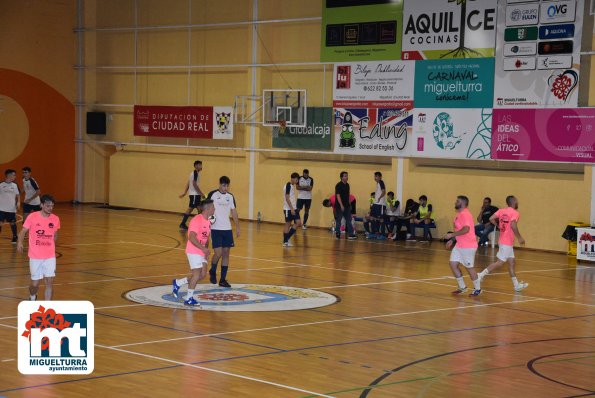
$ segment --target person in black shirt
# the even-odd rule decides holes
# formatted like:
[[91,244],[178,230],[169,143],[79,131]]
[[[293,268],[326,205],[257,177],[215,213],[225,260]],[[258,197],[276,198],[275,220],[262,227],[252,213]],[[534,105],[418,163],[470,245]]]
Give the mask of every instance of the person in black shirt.
[[413,234],[411,228],[411,220],[417,215],[419,208],[419,204],[412,199],[408,199],[406,202],[404,211],[402,216],[396,218],[396,226],[397,228],[392,240],[397,240],[399,232],[403,226],[407,226],[407,239],[411,238]]
[[[345,170],[340,173],[341,181],[336,184],[335,191],[336,198],[335,203],[335,209],[334,209],[336,224],[334,225],[340,226],[343,218],[345,218],[346,231],[348,239],[352,240],[357,238],[353,230],[351,219],[352,215],[351,213],[350,194],[350,187],[348,183],[348,174]],[[336,228],[336,235],[337,239],[340,239],[340,229]]]
[[480,238],[478,242],[479,246],[488,245],[488,238],[489,234],[493,231],[495,227],[490,221],[491,216],[498,211],[497,207],[491,205],[491,198],[487,197],[483,199],[483,205],[477,218],[478,224],[475,225],[475,234]]

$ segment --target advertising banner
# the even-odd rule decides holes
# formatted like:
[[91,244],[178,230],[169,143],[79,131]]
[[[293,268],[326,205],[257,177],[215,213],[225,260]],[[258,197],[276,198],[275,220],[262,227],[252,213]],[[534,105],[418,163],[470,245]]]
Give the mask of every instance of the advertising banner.
[[323,0],[321,58],[322,62],[382,60],[389,59],[400,59],[401,53],[401,44],[403,9],[403,0]]
[[416,157],[455,159],[490,159],[491,146],[492,108],[480,109],[465,109],[455,108],[447,109],[415,108],[413,113],[414,125],[410,155]]
[[576,258],[579,260],[595,261],[595,229],[591,228],[576,228],[577,236],[577,254]]
[[232,107],[192,106],[154,106],[134,105],[134,136],[193,138],[220,139],[233,139],[233,126]]
[[332,135],[333,109],[329,107],[308,107],[306,116],[307,124],[305,127],[288,126],[284,128],[273,127],[273,131],[272,148],[278,148],[305,149],[324,150],[332,150]]
[[595,123],[595,108],[580,108],[572,109],[562,108],[560,109],[494,109],[493,115],[492,140],[492,159],[505,160],[518,160],[568,162],[595,163],[595,137],[594,133]]
[[494,58],[481,58],[479,59],[447,60],[415,61],[415,107],[426,108],[476,108],[480,107],[491,108],[493,103],[494,75]]
[[497,0],[456,1],[448,0],[409,0],[404,3],[402,60],[493,57],[494,52],[496,32]]
[[572,0],[550,1],[536,0],[529,2],[508,1],[499,8],[496,48],[494,107],[499,108],[523,107],[527,108],[542,107],[557,107],[576,108],[578,103],[581,37],[582,33],[584,0]]

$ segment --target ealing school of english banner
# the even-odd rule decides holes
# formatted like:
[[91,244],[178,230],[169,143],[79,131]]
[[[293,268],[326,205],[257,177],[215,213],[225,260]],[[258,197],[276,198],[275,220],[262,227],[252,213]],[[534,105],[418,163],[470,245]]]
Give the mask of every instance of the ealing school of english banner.
[[445,60],[415,61],[415,90],[414,95],[415,107],[424,108],[491,108],[493,103],[494,77],[494,58],[478,58],[477,59]]
[[494,52],[496,32],[497,0],[456,1],[448,0],[406,0],[404,6],[402,54],[402,60],[442,59],[449,58],[470,58],[493,57]]
[[494,107],[501,108],[577,107],[579,86],[581,38],[582,33],[584,0],[541,1],[521,2],[509,0],[499,8],[496,48]]
[[233,139],[233,120],[232,107],[204,106],[154,106],[134,105],[134,135],[136,136],[215,139]]
[[334,68],[333,106],[334,110],[334,152],[344,154],[382,156],[406,156],[408,149],[408,138],[411,133],[414,84],[414,61],[385,61],[383,62],[337,63]]
[[401,45],[403,6],[403,0],[323,0],[321,43],[321,62],[328,62],[368,60],[399,59],[401,54]]
[[273,131],[272,148],[278,148],[307,149],[324,150],[332,150],[332,140],[331,135],[333,109],[329,107],[308,107],[306,115],[306,126],[302,127],[294,126],[288,126],[283,129],[277,127],[273,127]]
[[595,163],[595,108],[578,108],[574,109],[563,108],[559,109],[493,109],[492,148],[492,159],[504,160],[545,161]]
[[410,150],[410,156],[433,158],[471,159],[490,159],[492,127],[492,108],[476,109],[466,109],[454,108],[446,109],[424,108],[415,108],[413,111],[414,125]]

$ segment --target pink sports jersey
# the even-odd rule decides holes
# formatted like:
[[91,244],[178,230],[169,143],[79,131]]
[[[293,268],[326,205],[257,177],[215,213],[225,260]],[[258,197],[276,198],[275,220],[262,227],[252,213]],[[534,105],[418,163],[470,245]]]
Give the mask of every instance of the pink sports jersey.
[[[188,238],[191,232],[195,232],[198,240],[200,244],[206,247],[209,239],[211,228],[211,224],[209,220],[205,218],[202,214],[199,214],[190,221],[188,231]],[[204,256],[204,252],[198,248],[188,239],[185,252],[191,254],[198,254]]]
[[46,259],[55,258],[55,243],[54,238],[57,232],[60,228],[60,220],[56,215],[51,214],[47,217],[43,216],[41,210],[30,214],[24,222],[23,227],[29,230],[29,243],[28,254],[30,259]]
[[499,244],[509,246],[513,246],[515,237],[514,232],[511,227],[511,222],[514,221],[519,222],[520,215],[518,211],[510,207],[504,209],[500,209],[494,214],[498,219],[498,227],[500,231],[499,240]]
[[[336,195],[333,195],[329,198],[331,206],[334,207],[336,202]],[[356,200],[354,195],[350,194],[349,198],[350,204],[354,204],[352,203]]]
[[460,248],[477,248],[478,246],[474,230],[474,220],[472,215],[469,210],[466,208],[457,214],[454,221],[454,225],[455,231],[459,231],[465,226],[469,226],[469,231],[462,235],[456,236],[456,246]]

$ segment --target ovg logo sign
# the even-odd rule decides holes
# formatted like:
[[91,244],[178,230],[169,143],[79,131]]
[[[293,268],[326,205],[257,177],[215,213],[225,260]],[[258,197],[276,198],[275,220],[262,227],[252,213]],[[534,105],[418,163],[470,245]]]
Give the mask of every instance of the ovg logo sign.
[[90,374],[94,367],[94,308],[92,303],[88,301],[24,301],[18,305],[18,369],[23,374]]

